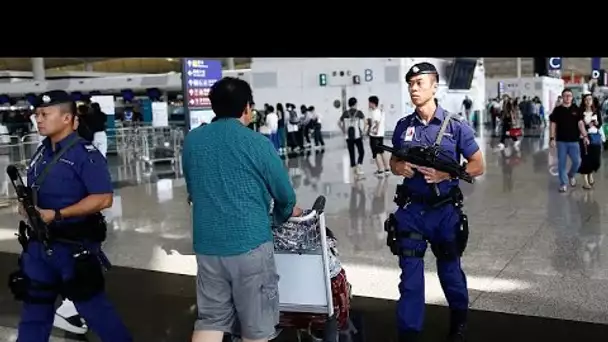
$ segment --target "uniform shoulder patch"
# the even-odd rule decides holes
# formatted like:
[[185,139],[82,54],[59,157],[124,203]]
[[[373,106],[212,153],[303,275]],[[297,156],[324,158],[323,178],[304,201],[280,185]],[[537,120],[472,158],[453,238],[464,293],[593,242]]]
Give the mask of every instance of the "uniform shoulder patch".
[[93,144],[89,143],[83,145],[86,151],[91,152],[97,151],[97,149]]
[[453,120],[460,122],[463,122],[464,118],[460,115],[456,114],[453,114],[447,111],[444,112],[445,116],[450,116],[450,119]]
[[401,124],[406,123],[409,119],[410,121],[411,114],[407,115],[401,118],[397,123],[398,125]]

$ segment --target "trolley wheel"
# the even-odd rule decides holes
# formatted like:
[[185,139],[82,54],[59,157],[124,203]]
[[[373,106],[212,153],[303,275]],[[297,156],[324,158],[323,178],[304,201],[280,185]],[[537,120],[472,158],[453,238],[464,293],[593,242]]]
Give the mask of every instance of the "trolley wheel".
[[325,323],[324,331],[324,335],[323,342],[338,342],[339,338],[339,330],[338,323],[336,315],[331,315],[333,316],[329,317]]

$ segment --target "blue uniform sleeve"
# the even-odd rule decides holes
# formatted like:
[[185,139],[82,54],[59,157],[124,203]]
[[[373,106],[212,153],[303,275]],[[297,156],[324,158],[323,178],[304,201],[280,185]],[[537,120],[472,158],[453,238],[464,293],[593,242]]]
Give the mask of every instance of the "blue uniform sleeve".
[[269,191],[274,201],[274,206],[273,210],[275,220],[279,223],[285,222],[291,215],[296,202],[296,197],[295,192],[290,182],[288,174],[281,160],[276,151],[268,139],[266,143],[261,145],[264,158],[264,165],[263,170],[265,170],[263,176]]
[[402,140],[401,136],[403,135],[403,131],[406,126],[402,123],[405,121],[405,118],[401,118],[397,123],[393,132],[392,140],[392,144],[394,148],[398,149],[402,148]]
[[467,159],[469,158],[480,149],[475,139],[475,135],[473,130],[467,123],[460,122],[460,132],[458,142],[458,148],[461,154]]
[[87,148],[83,149],[79,167],[79,175],[86,189],[88,194],[92,195],[97,194],[109,194],[113,193],[113,189],[111,177],[107,163],[107,161],[97,149],[90,149],[87,145]]

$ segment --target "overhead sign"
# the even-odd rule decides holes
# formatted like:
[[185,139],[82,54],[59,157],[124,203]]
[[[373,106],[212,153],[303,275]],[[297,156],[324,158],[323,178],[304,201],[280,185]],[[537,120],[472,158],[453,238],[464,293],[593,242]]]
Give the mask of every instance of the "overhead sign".
[[601,61],[601,57],[592,57],[591,60],[591,78],[594,79],[599,79],[600,77]]
[[548,72],[549,71],[561,70],[562,68],[562,57],[549,57],[547,61]]
[[198,58],[184,58],[182,62],[182,75],[184,102],[185,117],[187,129],[190,130],[196,127],[191,125],[192,121],[189,114],[193,111],[197,111],[197,113],[201,110],[210,109],[211,105],[208,97],[211,86],[222,78],[222,65],[220,60],[209,60]]

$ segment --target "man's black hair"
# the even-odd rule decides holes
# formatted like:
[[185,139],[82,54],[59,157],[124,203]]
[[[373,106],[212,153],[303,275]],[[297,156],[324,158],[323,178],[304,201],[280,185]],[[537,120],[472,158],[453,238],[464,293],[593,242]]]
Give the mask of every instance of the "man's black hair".
[[315,107],[313,106],[309,106],[308,109],[309,112],[313,112],[315,109]]
[[561,94],[563,95],[564,93],[568,92],[572,94],[573,92],[571,88],[565,88],[562,92]]
[[357,99],[353,97],[352,97],[348,99],[348,106],[351,107],[355,106],[357,103]]
[[266,112],[270,113],[275,111],[274,107],[272,105],[267,104],[266,108]]
[[212,109],[218,118],[240,118],[248,105],[253,106],[253,99],[252,90],[249,84],[245,81],[237,78],[229,77],[225,77],[214,84],[211,88],[209,94],[209,101],[210,99]]
[[377,96],[373,95],[374,96],[370,96],[368,99],[369,102],[374,104],[374,105],[378,106],[379,102],[379,98]]

